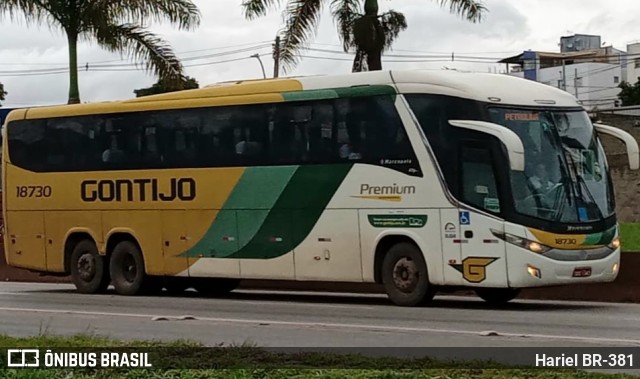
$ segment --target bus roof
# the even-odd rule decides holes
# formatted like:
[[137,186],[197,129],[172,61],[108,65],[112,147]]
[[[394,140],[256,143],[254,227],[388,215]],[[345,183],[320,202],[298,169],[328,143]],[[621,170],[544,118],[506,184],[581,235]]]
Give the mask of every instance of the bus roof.
[[[365,94],[370,87],[374,93],[424,93],[446,95],[500,104],[530,106],[576,107],[581,105],[574,96],[557,88],[533,81],[503,74],[462,72],[454,70],[422,70],[400,71],[392,70],[342,74],[225,82],[206,86],[202,88],[149,96],[120,101],[32,108],[25,114],[26,118],[40,118],[147,110],[172,109],[187,107],[200,107],[214,104],[221,105],[287,101],[316,98],[332,98],[348,96],[351,91]],[[15,118],[23,118],[17,113]],[[220,100],[211,102],[215,97]]]

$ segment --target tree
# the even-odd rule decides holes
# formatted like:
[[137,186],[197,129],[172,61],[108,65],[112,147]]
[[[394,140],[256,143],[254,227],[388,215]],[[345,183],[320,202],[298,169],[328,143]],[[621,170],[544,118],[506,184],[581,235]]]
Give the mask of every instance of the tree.
[[622,106],[640,105],[640,76],[637,82],[633,85],[625,81],[619,84],[619,88],[621,88],[621,92],[618,96],[622,102]]
[[[1,82],[0,85],[0,101],[4,101],[5,99],[5,97],[8,93],[4,90],[4,86]],[[0,106],[2,105],[0,102]]]
[[191,89],[195,89],[199,88],[199,83],[193,78],[187,76],[178,81],[174,80],[166,80],[161,78],[154,84],[151,87],[139,89],[133,91],[136,95],[136,97],[140,97],[153,95],[184,90]]
[[[376,70],[382,70],[381,57],[383,52],[389,49],[401,31],[406,29],[407,25],[405,16],[401,13],[391,10],[381,15],[378,14],[378,0],[360,0],[288,0],[284,11],[285,25],[282,34],[282,44],[280,52],[280,58],[286,69],[291,69],[297,64],[299,51],[303,49],[315,32],[324,6],[328,3],[345,52],[355,51],[356,55],[354,60],[353,71],[361,71],[365,69]],[[450,12],[461,16],[472,22],[479,22],[486,9],[479,0],[435,0],[442,6],[449,5]],[[268,10],[277,7],[281,4],[281,0],[244,0],[242,6],[246,19],[253,19],[266,15]],[[364,15],[358,12],[364,6]],[[368,67],[364,67],[365,61]]]
[[183,67],[168,43],[139,24],[144,20],[167,21],[181,29],[191,29],[200,23],[200,12],[192,0],[0,0],[0,16],[7,15],[14,21],[21,13],[26,19],[27,23],[47,23],[51,28],[63,30],[67,37],[69,52],[69,97],[68,101],[71,105],[79,102],[77,42],[82,39],[96,42],[102,47],[110,51],[124,53],[135,60],[144,62],[145,69],[166,80],[177,80],[183,76]]

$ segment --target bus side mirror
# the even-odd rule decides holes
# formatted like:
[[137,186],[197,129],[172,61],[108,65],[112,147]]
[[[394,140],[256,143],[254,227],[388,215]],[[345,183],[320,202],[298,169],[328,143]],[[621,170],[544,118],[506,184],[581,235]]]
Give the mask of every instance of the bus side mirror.
[[501,125],[482,121],[468,120],[450,120],[449,124],[455,127],[477,131],[497,137],[505,146],[508,153],[510,166],[511,170],[521,172],[525,170],[525,157],[523,144],[520,138],[516,133]]
[[628,157],[629,161],[629,165],[631,170],[636,170],[640,169],[640,149],[638,143],[632,135],[619,128],[611,126],[598,123],[595,123],[594,126],[598,132],[604,134],[609,135],[620,140],[625,143],[627,150]]

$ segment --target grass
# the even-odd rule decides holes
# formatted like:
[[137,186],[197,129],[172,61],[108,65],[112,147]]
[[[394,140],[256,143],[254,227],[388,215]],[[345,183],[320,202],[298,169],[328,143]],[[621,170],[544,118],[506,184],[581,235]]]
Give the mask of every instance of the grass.
[[621,244],[624,251],[633,252],[640,252],[640,223],[627,223],[620,225]]
[[[90,378],[105,379],[123,378],[128,379],[201,379],[210,378],[223,379],[310,378],[403,379],[424,378],[455,379],[478,378],[557,379],[574,378],[589,379],[612,378],[631,378],[632,376],[584,372],[572,370],[565,370],[498,368],[487,368],[487,363],[475,362],[454,365],[425,358],[416,360],[321,353],[303,353],[293,354],[275,353],[250,345],[233,346],[203,349],[199,344],[187,341],[179,341],[168,343],[153,341],[126,342],[99,337],[82,335],[73,337],[62,337],[44,336],[28,338],[17,338],[0,336],[0,347],[21,348],[37,347],[50,348],[56,353],[65,348],[74,348],[67,351],[81,352],[80,348],[105,348],[134,348],[138,352],[150,347],[157,348],[151,351],[154,369],[6,369],[4,364],[0,365],[0,377],[10,379],[86,379]],[[187,367],[222,367],[219,369],[167,369],[176,366]],[[156,367],[157,362],[162,362],[159,366],[165,366],[161,368]],[[330,369],[321,367],[342,367]]]

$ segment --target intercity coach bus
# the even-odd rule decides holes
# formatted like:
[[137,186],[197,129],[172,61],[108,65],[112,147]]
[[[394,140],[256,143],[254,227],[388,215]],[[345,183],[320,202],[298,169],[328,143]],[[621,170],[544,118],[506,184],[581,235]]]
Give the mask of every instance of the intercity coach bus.
[[614,281],[619,271],[620,247],[612,182],[599,134],[610,134],[626,143],[631,170],[639,168],[638,144],[629,134],[610,126],[594,124],[575,97],[551,86],[505,75],[423,70],[417,71],[383,71],[353,74],[224,83],[197,89],[113,102],[13,110],[4,126],[3,168],[7,264],[49,274],[70,275],[79,293],[99,293],[112,285],[120,295],[134,295],[165,288],[175,291],[191,288],[208,295],[223,294],[236,289],[241,279],[380,283],[393,303],[406,307],[426,303],[439,291],[470,287],[485,301],[498,304],[513,300],[521,288]]

